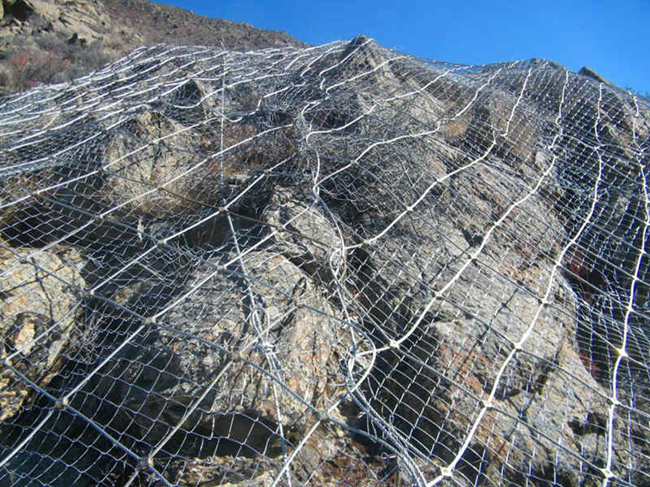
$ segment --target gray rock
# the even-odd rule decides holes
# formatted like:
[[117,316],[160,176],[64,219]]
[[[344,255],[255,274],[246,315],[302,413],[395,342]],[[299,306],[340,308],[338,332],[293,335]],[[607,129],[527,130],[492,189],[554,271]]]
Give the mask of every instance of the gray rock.
[[[67,298],[80,306],[70,317],[74,338],[63,353],[64,360],[41,387],[47,392],[5,418],[3,456],[16,449],[33,424],[42,424],[8,463],[8,479],[42,470],[47,481],[99,485],[146,483],[299,484],[406,482],[424,486],[451,465],[456,485],[601,485],[608,465],[612,485],[642,485],[648,481],[648,281],[644,148],[650,134],[650,108],[613,86],[596,84],[553,63],[537,60],[478,67],[429,63],[389,50],[362,36],[352,41],[298,51],[290,49],[228,54],[203,48],[146,48],[73,86],[35,90],[31,120],[13,116],[20,99],[7,101],[8,120],[25,128],[25,144],[0,133],[0,153],[8,155],[0,209],[3,238],[16,249],[7,265],[19,268],[18,253],[55,243],[74,247],[83,295]],[[33,321],[48,311],[23,302],[12,312],[21,324]],[[71,454],[92,443],[92,454],[79,463],[88,478],[73,480]],[[54,134],[43,132],[56,99],[68,109]],[[14,326],[5,341],[13,348],[26,335]],[[51,434],[61,439],[65,453],[46,445]],[[38,364],[21,365],[27,374],[43,373]],[[42,458],[61,460],[55,468]],[[66,405],[52,402],[69,394]]]

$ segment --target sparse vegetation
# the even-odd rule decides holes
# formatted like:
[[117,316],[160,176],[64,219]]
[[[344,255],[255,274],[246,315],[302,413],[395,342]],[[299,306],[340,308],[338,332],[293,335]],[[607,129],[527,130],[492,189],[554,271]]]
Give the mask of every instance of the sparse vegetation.
[[63,41],[48,40],[39,40],[39,49],[21,48],[13,49],[7,53],[4,64],[0,73],[0,85],[4,85],[6,92],[12,92],[26,90],[41,84],[65,82],[99,68],[111,59],[104,53],[103,42],[96,42],[87,47],[81,44],[71,45]]
[[[4,18],[0,11],[0,95],[32,88],[40,84],[65,82],[93,71],[139,47],[164,43],[188,45],[220,45],[232,49],[252,49],[286,45],[306,45],[284,33],[255,29],[248,25],[204,17],[179,8],[152,3],[144,0],[104,0],[100,3],[93,3],[86,18],[84,2],[70,2],[65,8],[77,11],[76,24],[66,17],[65,21],[61,21],[49,11],[42,10],[50,1],[34,6],[22,0],[15,0],[10,8],[4,7]],[[75,25],[87,30],[77,32]]]

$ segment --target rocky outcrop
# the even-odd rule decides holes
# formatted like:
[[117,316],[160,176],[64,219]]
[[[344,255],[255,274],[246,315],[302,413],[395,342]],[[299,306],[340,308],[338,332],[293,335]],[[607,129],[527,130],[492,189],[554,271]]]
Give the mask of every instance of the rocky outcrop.
[[44,0],[16,0],[12,2],[5,2],[2,34],[0,38],[4,56],[8,49],[15,48],[19,40],[24,49],[36,46],[47,38],[51,41],[58,37],[69,39],[75,38],[81,43],[90,45],[94,41],[102,40],[111,27],[111,20],[100,2],[85,0],[63,3]]
[[[26,249],[10,250],[3,241],[3,247],[0,251],[1,272],[0,283],[2,305],[0,310],[1,328],[0,357],[5,365],[0,376],[0,422],[10,418],[37,396],[39,391],[46,387],[62,365],[64,351],[74,333],[74,318],[79,296],[85,286],[78,267],[84,261],[74,248],[59,246],[46,251]],[[6,366],[21,374],[20,378],[11,373]],[[40,389],[36,390],[28,381]]]
[[[18,300],[14,321],[35,324],[30,328],[3,327],[6,376],[25,390],[34,381],[33,398],[5,411],[0,427],[4,478],[16,483],[39,472],[39,481],[55,485],[119,485],[127,483],[258,485],[430,483],[465,485],[601,485],[608,474],[612,485],[642,485],[648,481],[648,356],[645,176],[650,129],[650,107],[619,89],[542,60],[478,67],[432,64],[382,48],[369,38],[306,49],[275,49],[244,54],[204,48],[146,47],[93,76],[7,99],[1,108],[7,129],[0,135],[1,173],[0,230],[9,268],[22,272],[24,255],[41,255],[32,268],[46,271],[63,247],[73,256],[55,273],[64,284],[50,284],[63,311],[52,311]],[[15,361],[20,345],[26,353],[59,339],[53,328],[64,329],[69,337],[54,360],[40,352],[29,372]],[[40,297],[43,277],[28,292]]]

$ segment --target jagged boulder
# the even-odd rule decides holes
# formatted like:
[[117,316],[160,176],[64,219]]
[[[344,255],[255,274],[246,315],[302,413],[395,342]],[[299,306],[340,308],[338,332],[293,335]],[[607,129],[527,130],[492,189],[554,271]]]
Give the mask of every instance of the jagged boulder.
[[29,249],[12,250],[3,243],[0,249],[0,288],[2,292],[0,296],[0,358],[3,362],[0,379],[0,422],[10,419],[23,407],[31,403],[38,394],[25,379],[31,381],[41,390],[46,387],[59,370],[64,360],[65,349],[74,338],[75,332],[75,312],[85,285],[78,266],[83,260],[75,249],[62,245],[45,251]]

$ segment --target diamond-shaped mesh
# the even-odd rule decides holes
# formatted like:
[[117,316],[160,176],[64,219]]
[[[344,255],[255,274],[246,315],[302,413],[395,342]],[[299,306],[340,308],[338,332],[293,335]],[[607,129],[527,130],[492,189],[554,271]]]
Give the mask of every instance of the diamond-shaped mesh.
[[208,47],[147,47],[72,83],[39,87],[0,100],[0,486],[180,486],[417,485],[650,486],[650,260],[648,256],[650,108],[648,101],[601,81],[540,59],[479,67],[429,62],[383,48],[368,38],[315,47],[272,49],[243,53]]

